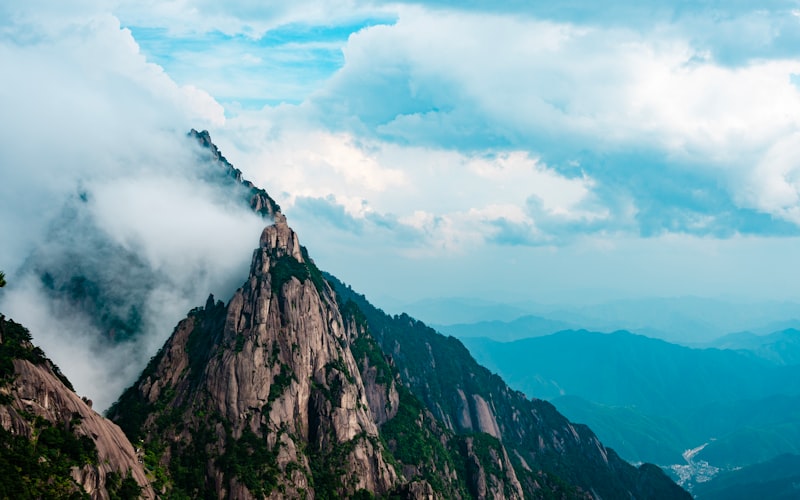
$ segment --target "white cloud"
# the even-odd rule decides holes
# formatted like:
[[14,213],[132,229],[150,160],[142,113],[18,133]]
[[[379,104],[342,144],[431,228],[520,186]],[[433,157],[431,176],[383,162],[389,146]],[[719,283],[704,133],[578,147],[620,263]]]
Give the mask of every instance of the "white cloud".
[[[29,327],[35,339],[73,382],[79,392],[95,400],[98,409],[104,409],[129,384],[189,308],[203,304],[211,291],[226,299],[245,278],[250,257],[264,222],[245,209],[220,202],[221,197],[202,180],[202,165],[186,134],[191,127],[223,126],[223,109],[208,93],[190,85],[178,86],[160,67],[148,62],[127,30],[121,29],[118,19],[86,1],[68,13],[54,3],[27,3],[1,7],[0,25],[0,57],[7,68],[0,89],[0,144],[5,156],[0,168],[0,233],[6,235],[0,268],[10,276],[1,298],[2,312]],[[47,271],[60,280],[80,275],[111,294],[97,312],[121,313],[123,322],[141,315],[142,334],[133,341],[111,344],[105,340],[113,331],[97,331],[97,317],[48,290],[41,273]],[[72,286],[58,281],[55,288]]]

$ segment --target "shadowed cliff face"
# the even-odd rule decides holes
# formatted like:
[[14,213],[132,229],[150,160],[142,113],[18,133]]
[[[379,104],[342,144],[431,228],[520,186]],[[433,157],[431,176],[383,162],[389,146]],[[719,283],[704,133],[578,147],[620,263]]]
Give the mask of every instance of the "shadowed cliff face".
[[537,497],[556,490],[559,496],[597,498],[690,498],[689,494],[674,483],[657,467],[646,464],[638,469],[619,458],[614,451],[605,447],[588,427],[571,423],[550,404],[537,399],[529,400],[522,393],[512,390],[497,376],[475,362],[461,342],[452,337],[445,337],[407,315],[389,316],[333,276],[326,274],[326,278],[338,295],[340,301],[351,301],[362,311],[365,323],[384,352],[389,353],[398,370],[402,382],[449,431],[463,435],[481,432],[500,441],[526,496]]
[[[43,354],[29,342],[27,332],[24,328],[0,315],[0,376],[0,431],[2,438],[0,449],[1,462],[10,463],[14,468],[3,470],[2,496],[14,498],[59,495],[80,491],[87,493],[94,499],[108,499],[111,492],[117,493],[123,480],[139,485],[143,498],[155,498],[143,468],[138,462],[136,451],[119,427],[92,410],[89,402],[78,397],[58,370]],[[32,463],[25,463],[28,457],[32,459]],[[133,485],[125,483],[128,489]]]

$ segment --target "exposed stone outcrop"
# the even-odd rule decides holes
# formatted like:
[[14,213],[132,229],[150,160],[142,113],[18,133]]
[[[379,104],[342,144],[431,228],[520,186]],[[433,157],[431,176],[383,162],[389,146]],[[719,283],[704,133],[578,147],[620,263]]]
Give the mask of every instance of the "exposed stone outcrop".
[[[512,390],[498,377],[476,363],[464,346],[455,338],[442,336],[422,323],[404,314],[392,317],[375,308],[362,296],[330,275],[325,276],[343,301],[352,301],[360,310],[376,341],[385,352],[390,352],[400,375],[400,380],[450,432],[467,440],[465,446],[469,457],[466,477],[472,496],[513,497],[521,491],[528,497],[583,498],[663,498],[687,499],[691,497],[655,466],[637,468],[627,463],[600,442],[588,427],[571,423],[548,402],[528,399],[524,394]],[[472,437],[476,432],[484,433],[482,438]],[[494,443],[486,440],[491,436],[498,439]]]
[[215,144],[211,141],[210,134],[205,130],[199,132],[193,128],[188,135],[197,141],[201,148],[201,152],[208,160],[222,168],[209,170],[206,174],[213,177],[218,174],[217,179],[222,179],[241,192],[242,197],[246,200],[253,211],[278,222],[286,222],[285,216],[280,212],[280,208],[274,200],[262,189],[258,188],[251,182],[243,178],[242,172],[236,168],[224,157]]
[[[484,442],[476,443],[476,437],[465,437],[465,444],[468,467],[472,469],[472,473],[469,475],[470,485],[476,498],[483,499],[523,499],[524,495],[522,487],[518,479],[504,447],[498,442],[493,447]],[[489,460],[481,460],[480,456],[488,456]],[[479,451],[475,448],[485,448]]]
[[[73,479],[94,499],[108,499],[107,482],[109,474],[113,473],[122,478],[130,476],[142,487],[142,497],[155,498],[135,449],[120,428],[115,424],[92,410],[87,402],[70,389],[54,371],[54,367],[48,359],[38,356],[30,356],[38,362],[25,359],[13,359],[13,374],[1,391],[11,400],[5,404],[0,404],[0,426],[15,436],[22,436],[33,440],[44,420],[51,426],[65,429],[76,436],[86,436],[92,440],[97,453],[97,463],[88,463],[79,468],[73,467],[71,473]],[[28,345],[22,349],[33,350],[34,346]],[[0,322],[5,323],[5,319],[0,315]]]
[[[399,475],[386,458],[359,368],[348,346],[347,331],[333,294],[299,244],[296,234],[281,219],[264,229],[254,255],[249,278],[225,307],[210,300],[206,307],[180,323],[159,356],[151,374],[146,374],[110,413],[125,424],[124,406],[138,398],[149,408],[163,407],[182,415],[183,428],[158,428],[164,412],[154,411],[140,425],[147,444],[191,439],[208,424],[195,418],[199,410],[211,415],[213,424],[206,430],[213,436],[202,450],[208,454],[206,481],[221,494],[226,493],[243,498],[257,497],[274,492],[292,496],[313,493],[323,480],[313,461],[322,461],[347,480],[331,486],[341,496],[363,490],[383,495],[399,484]],[[235,441],[256,439],[274,460],[271,489],[252,486],[234,472],[219,466],[236,446]],[[170,453],[177,454],[188,452],[177,445]],[[165,455],[164,462],[176,459]]]
[[337,294],[312,261],[274,202],[262,191],[248,185],[211,143],[207,133],[192,131],[213,161],[222,164],[234,185],[251,189],[251,207],[273,221],[262,233],[247,280],[226,305],[212,300],[189,314],[137,381],[109,412],[131,438],[142,439],[149,456],[157,455],[157,463],[148,464],[156,479],[156,493],[239,498],[288,498],[347,497],[362,493],[410,498],[655,498],[647,492],[661,491],[660,498],[687,498],[686,493],[664,476],[652,471],[645,477],[602,445],[587,427],[572,425],[547,402],[528,400],[476,363],[456,339],[442,337],[407,315],[388,317],[331,276]]

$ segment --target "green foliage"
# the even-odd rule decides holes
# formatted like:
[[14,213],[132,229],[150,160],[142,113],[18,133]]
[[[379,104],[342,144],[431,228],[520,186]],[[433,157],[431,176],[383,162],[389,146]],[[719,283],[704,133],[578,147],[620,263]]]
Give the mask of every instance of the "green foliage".
[[[312,475],[312,481],[316,498],[322,500],[332,500],[345,497],[349,489],[345,479],[356,480],[347,474],[347,458],[359,442],[370,439],[364,432],[355,436],[351,440],[341,443],[337,442],[336,438],[331,435],[329,441],[332,445],[330,449],[322,450],[309,450],[309,458]],[[377,447],[379,443],[373,442],[373,447]]]
[[369,329],[365,315],[354,301],[348,299],[344,305],[340,307],[342,315],[345,321],[351,321],[365,333],[359,336],[351,343],[350,348],[354,358],[359,364],[366,358],[368,366],[375,368],[377,372],[376,381],[377,384],[386,384],[387,388],[394,378],[394,373],[383,353],[378,345],[369,333]]
[[121,475],[115,472],[111,472],[106,475],[106,488],[108,492],[110,500],[138,500],[142,494],[142,489],[131,475],[130,472],[123,478]]
[[[358,303],[345,294],[343,302],[340,307],[344,320],[355,324],[360,333],[350,344],[351,351],[358,365],[365,363],[376,372],[375,384],[385,384],[387,392],[393,387],[398,391],[399,401],[397,413],[379,429],[382,445],[389,453],[384,456],[399,469],[403,464],[414,466],[419,474],[412,479],[423,478],[443,497],[468,497],[464,472],[465,468],[461,451],[451,434],[438,425],[419,400],[402,384],[393,384],[399,373],[385,355],[372,335],[372,328]],[[448,477],[444,471],[456,472],[455,478]]]
[[301,283],[310,279],[315,287],[319,294],[323,295],[325,288],[325,282],[322,273],[317,267],[309,256],[307,250],[301,246],[301,251],[304,262],[300,262],[290,255],[283,255],[279,257],[273,257],[275,260],[270,270],[271,278],[271,287],[273,294],[279,294],[284,284],[294,277],[298,279]]
[[280,366],[280,371],[274,378],[270,387],[265,413],[268,413],[271,403],[281,396],[295,378],[293,373],[288,365],[282,363]]
[[216,461],[227,478],[235,477],[245,485],[256,498],[269,495],[272,490],[277,486],[277,479],[279,472],[277,465],[277,452],[269,448],[265,439],[255,434],[249,427],[245,427],[239,439],[228,438],[225,453]]
[[[126,389],[120,397],[107,411],[107,415],[118,424],[133,443],[143,439],[145,433],[143,427],[147,417],[153,413],[163,413],[176,394],[173,388],[164,388],[155,404],[150,404],[139,391],[139,384],[148,379],[155,377],[159,365],[164,355],[163,346],[156,355],[152,357],[136,383]],[[191,387],[196,387],[202,379],[203,373],[224,325],[226,308],[222,302],[214,302],[213,296],[209,296],[206,307],[192,310],[189,315],[193,325],[187,341],[187,353],[189,360],[189,369],[187,375]],[[161,416],[160,427],[165,428],[172,422],[180,422],[180,412],[173,408],[168,416]]]
[[325,285],[325,280],[322,273],[310,257],[307,250],[304,246],[300,246],[301,253],[305,262],[308,267],[310,279],[311,279],[317,290],[321,295],[324,293]]
[[0,288],[5,287],[6,285],[6,281],[4,272],[0,271]]
[[33,436],[30,440],[25,436],[13,434],[0,427],[0,494],[0,498],[90,498],[79,485],[72,480],[70,474],[71,468],[97,463],[97,452],[93,441],[85,436],[77,436],[64,425],[55,425],[40,417],[32,420]]
[[53,461],[64,459],[76,464],[97,463],[97,452],[95,444],[90,437],[83,435],[77,436],[64,427],[54,426],[48,421],[40,422],[41,427],[37,439],[37,448],[43,458]]
[[397,415],[392,419],[384,424],[381,429],[381,436],[389,443],[395,457],[400,461],[406,464],[417,464],[423,462],[433,454],[432,444],[426,435],[422,427],[422,416],[423,408],[421,403],[403,386],[399,386],[400,402]]
[[301,283],[309,278],[310,274],[307,266],[300,262],[290,255],[283,255],[276,259],[270,271],[271,277],[271,287],[273,294],[279,294],[284,284],[291,280],[292,277],[297,278]]
[[359,363],[366,358],[368,365],[376,369],[377,374],[375,381],[377,384],[386,385],[388,392],[389,386],[393,380],[393,372],[383,353],[371,337],[364,336],[360,336],[350,346],[351,351],[355,359]]
[[[145,469],[148,473],[148,478],[151,482],[151,485],[155,491],[160,491],[166,487],[169,483],[169,476],[167,471],[160,461],[164,448],[160,443],[150,443],[144,450],[143,464]],[[144,447],[144,443],[140,441],[139,445]]]
[[188,376],[191,387],[196,387],[202,380],[205,368],[214,351],[214,346],[219,342],[224,326],[227,309],[221,301],[215,303],[213,295],[209,295],[205,308],[194,312],[190,316],[194,321],[193,329],[189,335],[186,348],[189,361],[189,371]]
[[[523,482],[523,490],[533,498],[550,495],[570,497],[569,489],[558,485],[560,481],[574,489],[592,490],[605,498],[623,498],[632,494],[638,497],[640,489],[654,486],[670,492],[678,499],[685,493],[664,477],[642,476],[638,470],[621,460],[613,451],[608,451],[608,463],[596,447],[591,446],[593,435],[587,427],[575,426],[580,438],[572,439],[565,433],[569,422],[547,402],[529,399],[520,392],[510,389],[502,379],[477,363],[461,342],[454,338],[444,336],[405,314],[390,316],[373,306],[362,296],[329,274],[324,277],[335,290],[340,305],[352,300],[363,313],[372,336],[384,352],[391,352],[402,382],[419,401],[439,420],[453,422],[456,432],[471,433],[471,427],[459,429],[459,416],[464,409],[462,399],[456,391],[460,389],[467,397],[480,396],[489,404],[504,437],[503,444],[511,457],[519,453],[539,476],[531,477],[518,460],[514,463],[517,476],[529,478]],[[423,447],[414,441],[410,419],[401,417],[398,422],[384,424],[382,433],[400,431],[399,438],[408,439],[411,452],[401,451],[408,460],[418,458]],[[460,452],[451,446],[449,450],[457,468]],[[539,438],[543,438],[544,448],[539,445]]]
[[674,418],[661,415],[648,415],[635,407],[627,406],[613,406],[590,402],[576,396],[563,396],[552,401],[559,411],[573,422],[587,424],[598,436],[604,444],[613,448],[624,458],[633,463],[647,461],[663,464],[683,463],[682,452],[692,446],[695,441],[681,424]]
[[240,332],[237,332],[235,341],[234,350],[235,352],[239,353],[243,351],[245,340],[246,340],[244,334]]
[[328,374],[333,370],[340,372],[350,384],[355,384],[355,379],[348,369],[344,362],[342,358],[336,358],[325,365],[326,374]]
[[171,449],[169,465],[170,476],[173,482],[172,489],[172,495],[185,495],[189,498],[202,498],[211,499],[216,498],[213,487],[207,480],[206,471],[209,461],[213,460],[215,455],[214,445],[216,438],[211,425],[220,418],[216,417],[207,422],[203,421],[198,422],[198,428],[194,429],[188,442],[170,442]]

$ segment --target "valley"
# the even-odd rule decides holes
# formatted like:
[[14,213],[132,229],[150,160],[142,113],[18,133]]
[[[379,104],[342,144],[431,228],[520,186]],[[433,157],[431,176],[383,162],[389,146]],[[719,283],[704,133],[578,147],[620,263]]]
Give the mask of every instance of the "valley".
[[549,400],[572,421],[588,424],[600,437],[625,458],[634,463],[649,461],[661,465],[682,485],[693,491],[697,485],[708,483],[724,471],[735,471],[769,461],[784,454],[800,455],[800,366],[796,363],[800,330],[786,329],[774,332],[726,335],[706,343],[706,347],[688,347],[624,331],[602,333],[583,330],[543,331],[531,338],[514,338],[533,324],[544,325],[551,319],[541,318],[532,323],[529,316],[517,320],[456,325],[448,329],[454,333],[463,333],[462,340],[477,360],[501,376],[517,389]]

